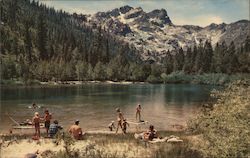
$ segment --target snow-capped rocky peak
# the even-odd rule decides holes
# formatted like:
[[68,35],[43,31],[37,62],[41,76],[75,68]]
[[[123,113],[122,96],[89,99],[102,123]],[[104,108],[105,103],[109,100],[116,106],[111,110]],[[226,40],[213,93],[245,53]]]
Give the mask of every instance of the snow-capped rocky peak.
[[118,36],[127,42],[134,45],[137,49],[141,50],[141,58],[144,60],[152,60],[159,61],[161,57],[166,56],[167,51],[175,51],[182,47],[185,51],[188,47],[192,47],[200,42],[204,42],[207,40],[211,41],[213,46],[218,42],[224,41],[228,44],[232,41],[234,41],[236,45],[241,43],[245,40],[247,35],[249,35],[250,22],[247,20],[242,20],[234,23],[228,24],[223,23],[221,24],[217,24],[213,23],[205,27],[196,26],[192,25],[187,25],[179,26],[172,23],[165,9],[157,9],[150,12],[145,12],[141,7],[135,8],[127,5],[105,12],[99,12],[88,17],[88,25],[99,26]]

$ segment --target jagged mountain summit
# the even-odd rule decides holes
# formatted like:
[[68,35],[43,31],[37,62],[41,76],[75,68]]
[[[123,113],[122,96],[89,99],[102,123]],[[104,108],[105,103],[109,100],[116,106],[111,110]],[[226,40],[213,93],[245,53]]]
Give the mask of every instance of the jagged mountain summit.
[[249,36],[250,21],[246,20],[237,21],[237,22],[229,24],[221,23],[223,24],[212,24],[206,27],[195,26],[191,25],[184,25],[182,26],[173,24],[165,9],[157,9],[147,13],[141,7],[135,8],[128,6],[125,6],[105,12],[99,12],[95,14],[88,16],[87,20],[89,25],[101,26],[101,27],[118,36],[127,42],[133,44],[136,48],[141,50],[141,58],[144,60],[151,60],[158,61],[165,56],[168,50],[173,52],[181,47],[185,50],[189,47],[192,47],[196,44],[200,42],[204,42],[207,40],[211,41],[213,46],[218,42],[225,41],[228,45],[232,40],[237,45],[241,44],[246,38],[248,34]]

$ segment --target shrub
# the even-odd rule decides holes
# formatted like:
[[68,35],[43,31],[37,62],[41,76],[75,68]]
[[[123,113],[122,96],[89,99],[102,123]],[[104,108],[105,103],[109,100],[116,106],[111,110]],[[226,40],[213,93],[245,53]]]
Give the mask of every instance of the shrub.
[[146,81],[150,83],[158,83],[162,82],[161,79],[152,75],[148,76],[148,77]]
[[189,129],[191,131],[202,135],[203,140],[201,144],[193,146],[206,157],[249,157],[248,147],[248,143],[250,139],[249,126],[249,110],[250,106],[249,101],[249,93],[250,91],[249,82],[237,82],[232,84],[231,84],[222,92],[213,92],[212,96],[217,98],[217,103],[210,105],[205,105],[203,109],[202,108],[202,113],[188,123]]
[[192,76],[184,73],[183,71],[175,71],[177,72],[172,72],[172,73],[164,77],[164,82],[167,83],[188,83],[192,81]]

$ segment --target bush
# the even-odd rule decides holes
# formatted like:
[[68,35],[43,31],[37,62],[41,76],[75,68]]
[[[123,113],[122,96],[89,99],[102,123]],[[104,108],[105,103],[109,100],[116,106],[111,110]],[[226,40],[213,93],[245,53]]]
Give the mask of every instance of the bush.
[[150,83],[161,83],[162,82],[161,79],[156,77],[152,75],[150,75],[147,79],[146,81]]
[[248,143],[250,139],[249,126],[249,110],[250,106],[249,101],[249,93],[250,91],[249,82],[237,82],[230,85],[222,92],[213,92],[212,96],[218,99],[216,103],[211,105],[205,105],[203,109],[202,108],[202,113],[188,123],[189,129],[191,131],[198,134],[201,134],[203,139],[202,143],[198,145],[194,145],[194,148],[202,153],[206,157],[249,157]]
[[164,76],[164,82],[167,83],[190,83],[192,80],[192,76],[184,73],[183,71],[175,71],[177,72],[172,72],[172,73],[166,76]]

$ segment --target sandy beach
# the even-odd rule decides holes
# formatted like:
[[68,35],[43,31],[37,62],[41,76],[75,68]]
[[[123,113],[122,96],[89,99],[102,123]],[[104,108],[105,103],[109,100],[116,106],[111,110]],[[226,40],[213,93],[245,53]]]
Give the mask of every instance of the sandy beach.
[[[117,136],[113,132],[107,133],[100,133],[92,131],[86,135],[84,140],[76,141],[71,145],[65,144],[65,140],[56,143],[58,139],[54,139],[42,138],[39,140],[32,140],[32,135],[28,134],[24,135],[1,135],[1,145],[0,156],[4,158],[23,158],[29,154],[34,154],[38,151],[37,157],[45,158],[57,156],[61,154],[65,154],[65,146],[70,146],[71,153],[78,153],[80,157],[85,156],[90,157],[91,155],[94,156],[100,154],[104,157],[126,157],[130,158],[139,157],[151,157],[163,144],[172,146],[173,144],[165,142],[161,143],[152,144],[141,141],[134,138],[134,133],[130,133],[126,135],[122,135],[120,132]],[[182,135],[181,132],[160,132],[162,136],[170,135],[173,134]]]

